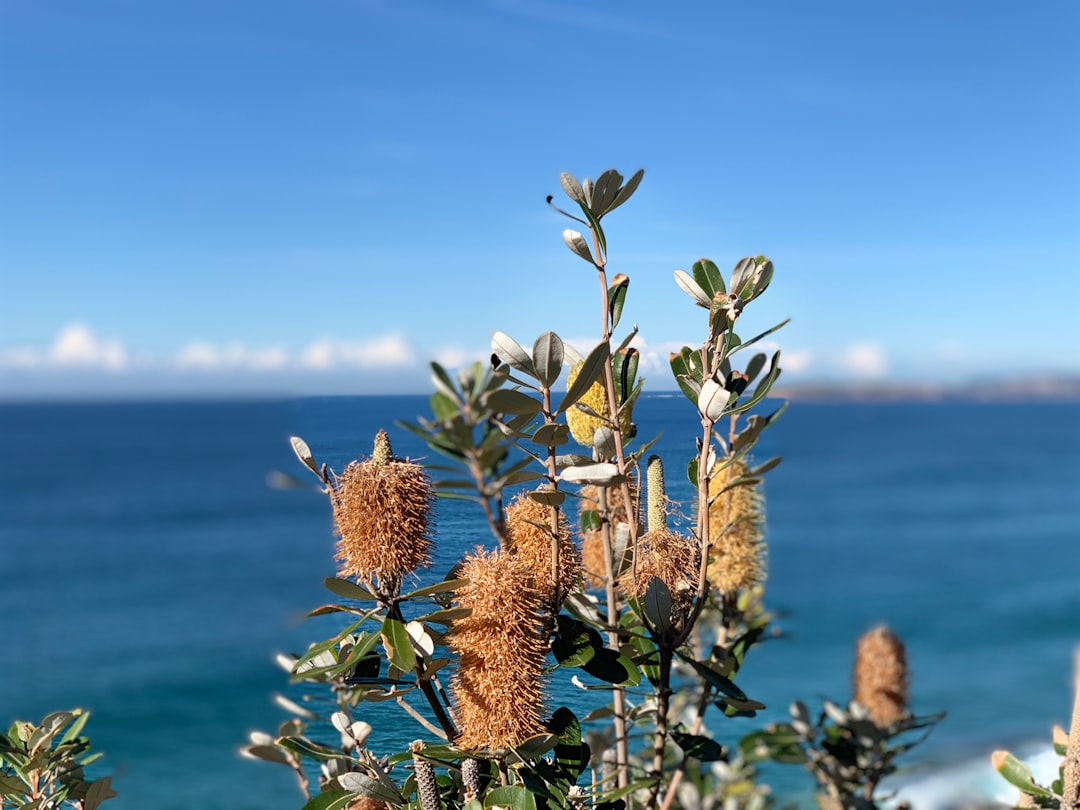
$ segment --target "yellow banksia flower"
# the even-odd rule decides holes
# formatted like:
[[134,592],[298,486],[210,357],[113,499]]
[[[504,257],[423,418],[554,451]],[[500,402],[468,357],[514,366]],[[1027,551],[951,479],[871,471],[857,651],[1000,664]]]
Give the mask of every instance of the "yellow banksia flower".
[[453,742],[462,749],[501,749],[515,746],[530,737],[544,732],[543,671],[545,649],[539,635],[541,598],[528,563],[500,550],[489,554],[478,548],[462,564],[459,576],[469,582],[456,591],[456,604],[472,612],[453,622],[447,641],[458,657],[458,666],[451,683],[458,719],[459,734]]
[[866,708],[877,726],[884,728],[907,715],[908,691],[908,677],[905,648],[902,642],[887,626],[881,625],[870,630],[858,640],[853,677],[854,685],[854,700]]
[[[552,575],[552,538],[550,526],[550,508],[521,493],[506,509],[505,529],[507,541],[507,550],[514,556],[528,564],[533,574],[536,586],[546,602],[551,602],[555,590]],[[564,514],[560,511],[558,539],[559,558],[558,589],[560,597],[564,598],[576,588],[581,565],[579,553],[571,538]]]
[[721,492],[730,482],[748,475],[749,467],[741,458],[717,473],[710,481],[709,533],[710,541],[710,561],[707,571],[708,582],[722,595],[731,596],[763,584],[766,574],[766,558],[764,497],[759,483],[741,484],[725,492]]
[[626,570],[619,578],[620,587],[628,597],[637,598],[644,596],[651,580],[656,577],[667,586],[672,598],[674,624],[687,617],[697,590],[700,559],[699,547],[697,541],[666,529],[647,532],[640,540],[634,566]]
[[[581,556],[583,576],[586,583],[591,587],[598,588],[603,587],[607,574],[607,568],[601,528],[581,532]],[[629,524],[624,499],[620,488],[609,488],[607,494],[607,505],[613,541],[616,527],[622,524]],[[578,503],[579,517],[590,511],[599,511],[599,488],[591,483],[580,488]],[[631,499],[636,502],[637,496],[637,489],[631,479]],[[618,575],[621,561],[613,561],[614,573]]]
[[[573,438],[581,445],[592,448],[596,430],[604,426],[610,426],[611,422],[607,417],[609,406],[606,386],[602,378],[595,382],[575,404],[566,411],[567,423]],[[632,409],[626,406],[619,415],[619,426],[624,439],[631,436],[632,426]],[[568,389],[572,386],[582,369],[585,361],[579,361],[570,368],[567,385]],[[584,405],[594,413],[589,413],[577,407],[578,404]]]
[[371,587],[377,586],[396,592],[403,576],[430,563],[433,491],[428,475],[422,465],[394,459],[387,433],[380,431],[376,437],[372,457],[363,461],[350,463],[336,479],[330,493],[336,532],[339,536],[336,557],[340,561],[339,572],[342,577],[352,576]]

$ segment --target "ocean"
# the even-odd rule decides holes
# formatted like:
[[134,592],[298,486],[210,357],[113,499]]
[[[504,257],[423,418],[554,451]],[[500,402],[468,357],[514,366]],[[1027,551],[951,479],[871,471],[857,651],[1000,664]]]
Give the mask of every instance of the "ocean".
[[[429,413],[425,396],[312,398],[287,401],[0,404],[0,617],[0,724],[80,705],[92,713],[87,730],[118,793],[109,810],[203,808],[207,810],[297,810],[304,802],[293,775],[284,767],[240,758],[238,751],[252,729],[272,731],[288,716],[271,699],[289,687],[271,657],[279,651],[299,652],[326,634],[303,614],[332,599],[321,584],[334,571],[332,526],[325,495],[268,485],[273,470],[306,476],[287,442],[290,434],[305,437],[318,459],[337,469],[369,453],[376,430],[388,429],[398,455],[436,460],[417,439],[394,423]],[[749,695],[769,706],[756,719],[730,720],[722,732],[736,738],[773,719],[783,719],[791,700],[847,702],[855,639],[875,624],[886,622],[906,642],[916,713],[948,712],[926,742],[905,758],[911,769],[893,781],[921,808],[946,807],[952,799],[1011,794],[988,768],[989,753],[998,747],[1045,758],[1051,725],[1069,721],[1072,654],[1080,639],[1080,404],[941,404],[795,402],[763,438],[754,458],[785,457],[766,479],[769,555],[766,601],[781,635],[753,649],[738,680]],[[653,450],[664,458],[672,498],[690,497],[684,471],[698,428],[692,406],[678,393],[644,395],[635,413],[642,439],[661,434]],[[442,575],[465,550],[491,541],[477,508],[463,502],[439,501],[435,574]],[[778,797],[802,803],[810,780],[794,766],[767,770]]]

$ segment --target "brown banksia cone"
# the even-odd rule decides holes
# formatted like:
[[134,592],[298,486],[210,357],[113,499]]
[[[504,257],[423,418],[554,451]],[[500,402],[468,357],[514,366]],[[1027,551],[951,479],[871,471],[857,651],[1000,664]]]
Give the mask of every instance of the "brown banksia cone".
[[366,796],[360,796],[351,801],[348,806],[348,810],[388,810],[388,806],[385,802]]
[[626,596],[637,599],[645,595],[650,582],[655,576],[666,585],[671,595],[672,603],[672,624],[678,626],[689,615],[697,589],[700,555],[697,541],[666,529],[649,531],[640,539],[634,566],[626,570],[619,578],[619,584]]
[[730,482],[746,476],[749,470],[745,461],[741,458],[717,473],[710,481],[709,533],[710,541],[710,562],[707,569],[707,576],[711,586],[724,596],[730,596],[763,584],[766,573],[767,547],[765,541],[765,522],[764,499],[760,483],[745,483],[723,492]]
[[[609,406],[606,386],[601,378],[595,382],[575,404],[567,410],[566,414],[568,426],[573,437],[578,443],[586,447],[592,448],[596,430],[604,426],[612,426],[607,416]],[[619,427],[624,438],[632,435],[632,408],[626,406],[619,415]],[[573,385],[584,365],[584,361],[579,361],[572,366],[568,375],[568,389]],[[578,404],[585,406],[589,411],[577,407]]]
[[854,683],[854,700],[866,708],[877,727],[884,728],[906,716],[908,699],[908,677],[905,648],[902,642],[888,627],[881,625],[865,633],[857,642],[853,679]]
[[[608,575],[601,528],[581,531],[581,557],[584,580],[589,587],[602,588]],[[624,499],[620,488],[608,488],[606,499],[612,539],[614,542],[615,530],[621,524],[629,524]],[[582,487],[578,501],[579,518],[591,511],[600,511],[600,488],[590,484]],[[632,478],[631,483],[631,498],[635,503],[637,499],[637,489]],[[621,560],[615,560],[612,568],[617,576],[621,569]]]
[[[527,493],[520,493],[506,509],[505,531],[508,551],[515,557],[527,563],[534,576],[536,586],[545,604],[551,604],[555,594],[555,582],[552,575],[552,535],[550,525],[550,508],[528,497]],[[558,546],[559,553],[558,592],[560,601],[576,589],[581,566],[579,553],[571,538],[564,514],[559,512]]]
[[530,737],[544,732],[543,669],[545,649],[540,637],[541,620],[540,616],[541,598],[528,563],[508,553],[497,551],[489,554],[480,549],[465,558],[458,575],[469,582],[456,591],[456,604],[471,611],[467,616],[454,621],[447,639],[458,658],[458,666],[451,683],[458,719],[459,733],[453,743],[463,749],[501,749],[513,747]]
[[339,536],[336,557],[340,561],[339,572],[342,577],[352,576],[369,587],[396,595],[403,576],[430,563],[433,491],[429,478],[423,466],[394,458],[386,431],[378,431],[371,458],[349,464],[335,480],[330,494],[336,532]]

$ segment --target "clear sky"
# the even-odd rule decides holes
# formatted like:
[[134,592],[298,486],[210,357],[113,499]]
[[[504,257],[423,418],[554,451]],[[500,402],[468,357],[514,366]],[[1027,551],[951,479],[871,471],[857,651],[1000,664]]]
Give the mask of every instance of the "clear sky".
[[611,269],[632,279],[623,325],[638,323],[649,388],[672,388],[667,352],[704,338],[704,317],[671,277],[704,255],[728,271],[741,256],[766,253],[777,265],[773,287],[744,313],[744,336],[792,317],[777,337],[787,381],[857,379],[954,381],[1080,371],[1080,8],[1074,0],[1017,2],[926,0],[723,2],[508,0],[472,1],[248,0],[0,0],[0,397],[250,392],[303,394],[427,391],[431,358],[452,365],[486,358],[496,329],[529,346],[546,329],[586,349],[599,337],[597,277],[560,239],[565,221],[544,204],[563,170],[591,178],[608,168],[646,174],[635,198],[607,219]]

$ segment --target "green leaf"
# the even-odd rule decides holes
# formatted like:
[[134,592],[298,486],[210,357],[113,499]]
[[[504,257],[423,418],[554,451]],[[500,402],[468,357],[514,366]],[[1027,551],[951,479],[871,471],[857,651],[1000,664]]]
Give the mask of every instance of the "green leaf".
[[334,577],[327,577],[324,581],[325,587],[334,594],[343,598],[352,599],[358,601],[376,601],[377,597],[359,585],[351,581]]
[[1053,794],[1048,790],[1035,782],[1031,770],[1022,762],[1010,753],[1005,751],[995,751],[992,756],[991,761],[994,768],[1004,779],[1024,792],[1037,797],[1052,798]]
[[534,416],[541,410],[542,404],[539,400],[519,390],[511,389],[497,389],[488,394],[485,399],[485,406],[495,413]]
[[547,725],[553,734],[558,735],[558,743],[555,748],[554,755],[556,763],[575,778],[584,772],[588,764],[589,756],[589,747],[583,744],[580,722],[571,710],[565,707],[561,707],[555,711]]
[[420,617],[416,621],[428,622],[446,625],[471,614],[472,609],[464,607],[457,607],[438,610]]
[[777,331],[790,322],[789,318],[752,338],[745,342],[739,343],[736,347],[731,350],[732,355],[736,351],[740,351],[757,342],[771,334]]
[[300,736],[284,736],[276,740],[278,745],[302,756],[319,761],[328,761],[334,759],[343,759],[342,751],[319,744]]
[[411,639],[403,622],[397,619],[388,618],[383,622],[382,633],[382,639],[390,663],[403,672],[410,672],[414,670],[416,665],[416,658]]
[[590,205],[590,209],[598,219],[606,213],[608,208],[614,201],[622,184],[622,175],[614,169],[607,169],[596,179]]
[[355,771],[351,771],[339,775],[336,780],[342,788],[377,800],[400,806],[405,803],[400,793],[389,780],[377,779],[366,774]]
[[116,797],[118,794],[111,786],[111,776],[105,776],[90,783],[83,801],[82,810],[96,810],[105,800]]
[[640,352],[636,349],[631,348],[616,352],[613,358],[613,377],[616,388],[617,399],[620,405],[631,399],[632,391],[634,390],[640,358]]
[[682,270],[676,270],[674,273],[675,280],[679,287],[688,295],[695,300],[696,304],[706,309],[710,309],[712,304],[712,297],[688,274]]
[[530,438],[535,443],[545,447],[554,447],[568,442],[570,435],[569,429],[565,424],[557,423],[543,424],[536,430]]
[[290,439],[291,446],[300,461],[322,480],[322,475],[310,449],[306,442],[301,438],[293,435]]
[[601,342],[587,355],[579,372],[573,384],[569,386],[567,393],[560,404],[557,413],[562,413],[578,401],[602,375],[604,366],[608,361],[610,354],[610,346],[605,342]]
[[572,229],[564,229],[562,236],[564,241],[569,248],[577,255],[591,264],[595,265],[596,263],[593,258],[587,242],[581,233]]
[[671,732],[672,738],[685,754],[702,762],[713,762],[725,759],[727,753],[725,746],[706,736],[690,734],[674,728]]
[[703,258],[693,263],[692,270],[693,278],[706,295],[713,299],[717,294],[726,294],[726,289],[721,272],[715,263],[708,259]]
[[716,668],[705,662],[699,661],[689,656],[680,653],[680,657],[694,669],[708,684],[723,694],[738,701],[748,701],[746,694],[729,679],[719,672]]
[[594,655],[580,667],[583,671],[600,680],[613,684],[635,686],[640,682],[640,673],[637,667],[630,659],[614,650],[604,647],[596,648]]
[[530,499],[547,506],[561,506],[567,497],[565,492],[553,489],[541,489],[527,492],[527,495]]
[[642,606],[651,626],[655,633],[662,637],[668,637],[674,633],[674,628],[671,622],[672,610],[672,601],[670,592],[666,584],[655,575],[649,582],[642,600]]
[[536,377],[543,387],[550,389],[557,380],[561,373],[564,359],[563,342],[555,332],[549,331],[541,335],[534,344],[533,351],[533,360],[536,372]]
[[608,294],[608,307],[610,319],[610,329],[613,331],[617,326],[620,321],[628,289],[629,281],[628,277],[620,274],[616,277],[615,282],[609,287]]
[[566,172],[560,173],[560,183],[564,191],[570,199],[580,204],[586,202],[586,198],[581,185],[574,176]]
[[589,509],[581,512],[580,519],[580,526],[583,533],[598,531],[602,526],[602,520],[597,509]]
[[407,594],[401,598],[408,599],[414,599],[438,594],[449,593],[455,591],[468,583],[468,579],[456,578],[454,579],[448,579],[438,583],[420,588]]
[[532,361],[526,350],[512,338],[501,332],[497,331],[493,335],[491,345],[492,351],[499,359],[512,367],[533,377],[537,377]]
[[525,787],[517,785],[508,785],[495,788],[484,797],[484,807],[488,808],[496,806],[509,808],[513,810],[536,810],[536,803],[534,795]]
[[335,790],[331,790],[325,792],[319,793],[304,804],[301,810],[342,810],[347,807],[358,797],[357,793]]
[[644,173],[644,169],[639,169],[622,187],[611,204],[607,206],[605,213],[609,213],[627,201],[635,191],[643,178]]

